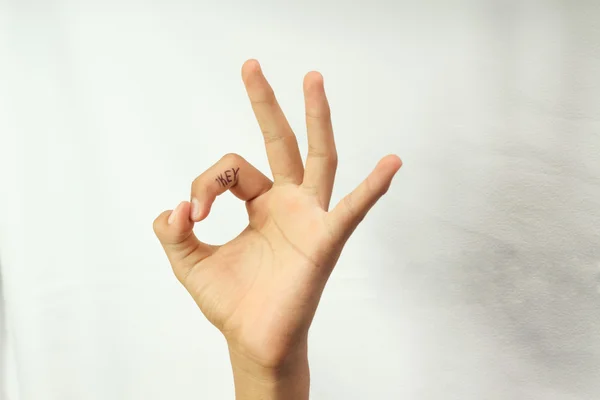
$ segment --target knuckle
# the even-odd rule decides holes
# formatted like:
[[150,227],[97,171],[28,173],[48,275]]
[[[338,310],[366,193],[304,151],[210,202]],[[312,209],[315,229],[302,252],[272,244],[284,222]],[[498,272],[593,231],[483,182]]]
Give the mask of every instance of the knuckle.
[[330,109],[326,106],[315,106],[313,107],[307,107],[305,111],[305,118],[311,120],[316,120],[321,121],[328,124],[331,120],[331,114]]
[[263,130],[264,141],[265,145],[271,145],[278,142],[283,142],[283,145],[297,146],[297,139],[295,135],[291,131],[283,133],[271,133]]
[[344,204],[347,214],[349,217],[353,215],[354,215],[354,211],[355,205],[354,207],[353,201],[352,194],[350,194],[345,197],[344,198]]
[[238,154],[236,153],[227,153],[221,158],[221,162],[228,164],[231,163],[237,163],[244,159]]
[[308,152],[306,157],[314,158],[318,158],[324,160],[329,167],[336,168],[338,163],[337,154],[335,151],[326,151],[320,150],[314,146],[309,144]]
[[274,134],[266,129],[261,129],[264,138],[264,142],[266,145],[274,143],[280,141],[284,139],[284,136]]
[[[220,167],[230,168],[234,166],[238,166],[246,160],[243,157],[236,153],[228,153],[223,155],[219,161],[210,168],[214,168],[215,166]],[[205,185],[211,182],[214,177],[208,175],[209,170],[205,171],[194,179],[191,184],[191,192],[193,193],[198,190],[199,190]]]
[[307,157],[316,158],[327,159],[331,158],[327,152],[321,151],[312,146],[309,146]]
[[273,89],[269,87],[263,87],[256,91],[255,97],[254,95],[250,102],[254,105],[265,105],[269,106],[275,104],[275,94]]
[[323,117],[322,113],[319,112],[317,108],[313,107],[309,108],[307,108],[305,112],[305,117],[308,119],[313,119],[317,120],[322,118]]
[[333,154],[331,154],[328,160],[329,165],[334,169],[336,169],[338,165],[338,157],[336,152],[334,150]]
[[380,195],[385,195],[389,190],[390,189],[390,185],[388,184],[389,185],[384,185],[380,193],[382,194]]
[[273,172],[273,176],[274,180],[273,185],[276,186],[292,185],[296,185],[294,178],[284,173],[278,172]]
[[318,189],[316,185],[312,185],[304,184],[302,186],[306,193],[313,196],[318,194]]

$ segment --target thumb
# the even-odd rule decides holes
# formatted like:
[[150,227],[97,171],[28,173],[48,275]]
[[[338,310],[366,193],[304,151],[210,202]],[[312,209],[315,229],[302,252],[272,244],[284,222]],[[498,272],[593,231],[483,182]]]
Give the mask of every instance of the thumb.
[[153,229],[163,248],[167,256],[175,274],[179,281],[183,283],[183,281],[193,267],[201,261],[213,253],[213,247],[198,240],[193,231],[194,222],[190,220],[190,209],[191,205],[188,201],[183,201],[172,211],[169,210],[162,213],[156,218],[153,224]]
[[330,225],[338,237],[347,240],[369,211],[384,194],[386,193],[390,186],[393,178],[402,165],[401,159],[394,155],[388,155],[379,161],[376,167],[362,183],[354,190],[346,196],[338,203],[334,209],[329,212]]

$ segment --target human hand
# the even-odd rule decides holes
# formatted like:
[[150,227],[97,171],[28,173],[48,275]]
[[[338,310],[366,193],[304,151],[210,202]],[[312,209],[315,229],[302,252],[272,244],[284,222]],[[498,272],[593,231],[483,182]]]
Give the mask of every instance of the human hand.
[[[176,276],[192,296],[205,316],[224,334],[232,353],[263,369],[277,369],[286,364],[292,354],[305,352],[308,331],[326,283],[348,238],[370,209],[387,190],[402,163],[396,155],[389,155],[380,160],[375,168],[359,186],[328,212],[337,164],[337,157],[328,102],[325,94],[322,76],[317,72],[309,72],[304,79],[305,108],[309,148],[304,168],[296,138],[256,60],[249,60],[242,66],[242,77],[254,112],[262,132],[273,178],[273,182],[240,156],[229,153],[193,181],[191,193],[192,200],[181,202],[174,211],[165,211],[154,221],[154,230],[164,249]],[[222,246],[209,245],[198,240],[192,230],[194,224],[206,218],[216,197],[228,190],[246,203],[250,223],[238,236]]]

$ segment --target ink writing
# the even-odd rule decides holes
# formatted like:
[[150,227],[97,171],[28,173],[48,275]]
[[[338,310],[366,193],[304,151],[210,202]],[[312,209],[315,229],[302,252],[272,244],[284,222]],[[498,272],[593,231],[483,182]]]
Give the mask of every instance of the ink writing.
[[237,182],[238,177],[239,173],[239,167],[237,168],[233,168],[229,169],[218,175],[218,177],[214,179],[223,187],[226,187],[233,183]]

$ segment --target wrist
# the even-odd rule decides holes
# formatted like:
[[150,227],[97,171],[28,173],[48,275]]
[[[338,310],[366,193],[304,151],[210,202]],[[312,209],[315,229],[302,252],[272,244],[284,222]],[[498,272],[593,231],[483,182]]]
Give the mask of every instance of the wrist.
[[236,397],[237,400],[252,400],[256,399],[275,400],[283,399],[290,400],[307,400],[309,396],[310,377],[306,342],[291,349],[276,363],[265,363],[246,354],[234,343],[228,343],[228,345],[234,380]]

